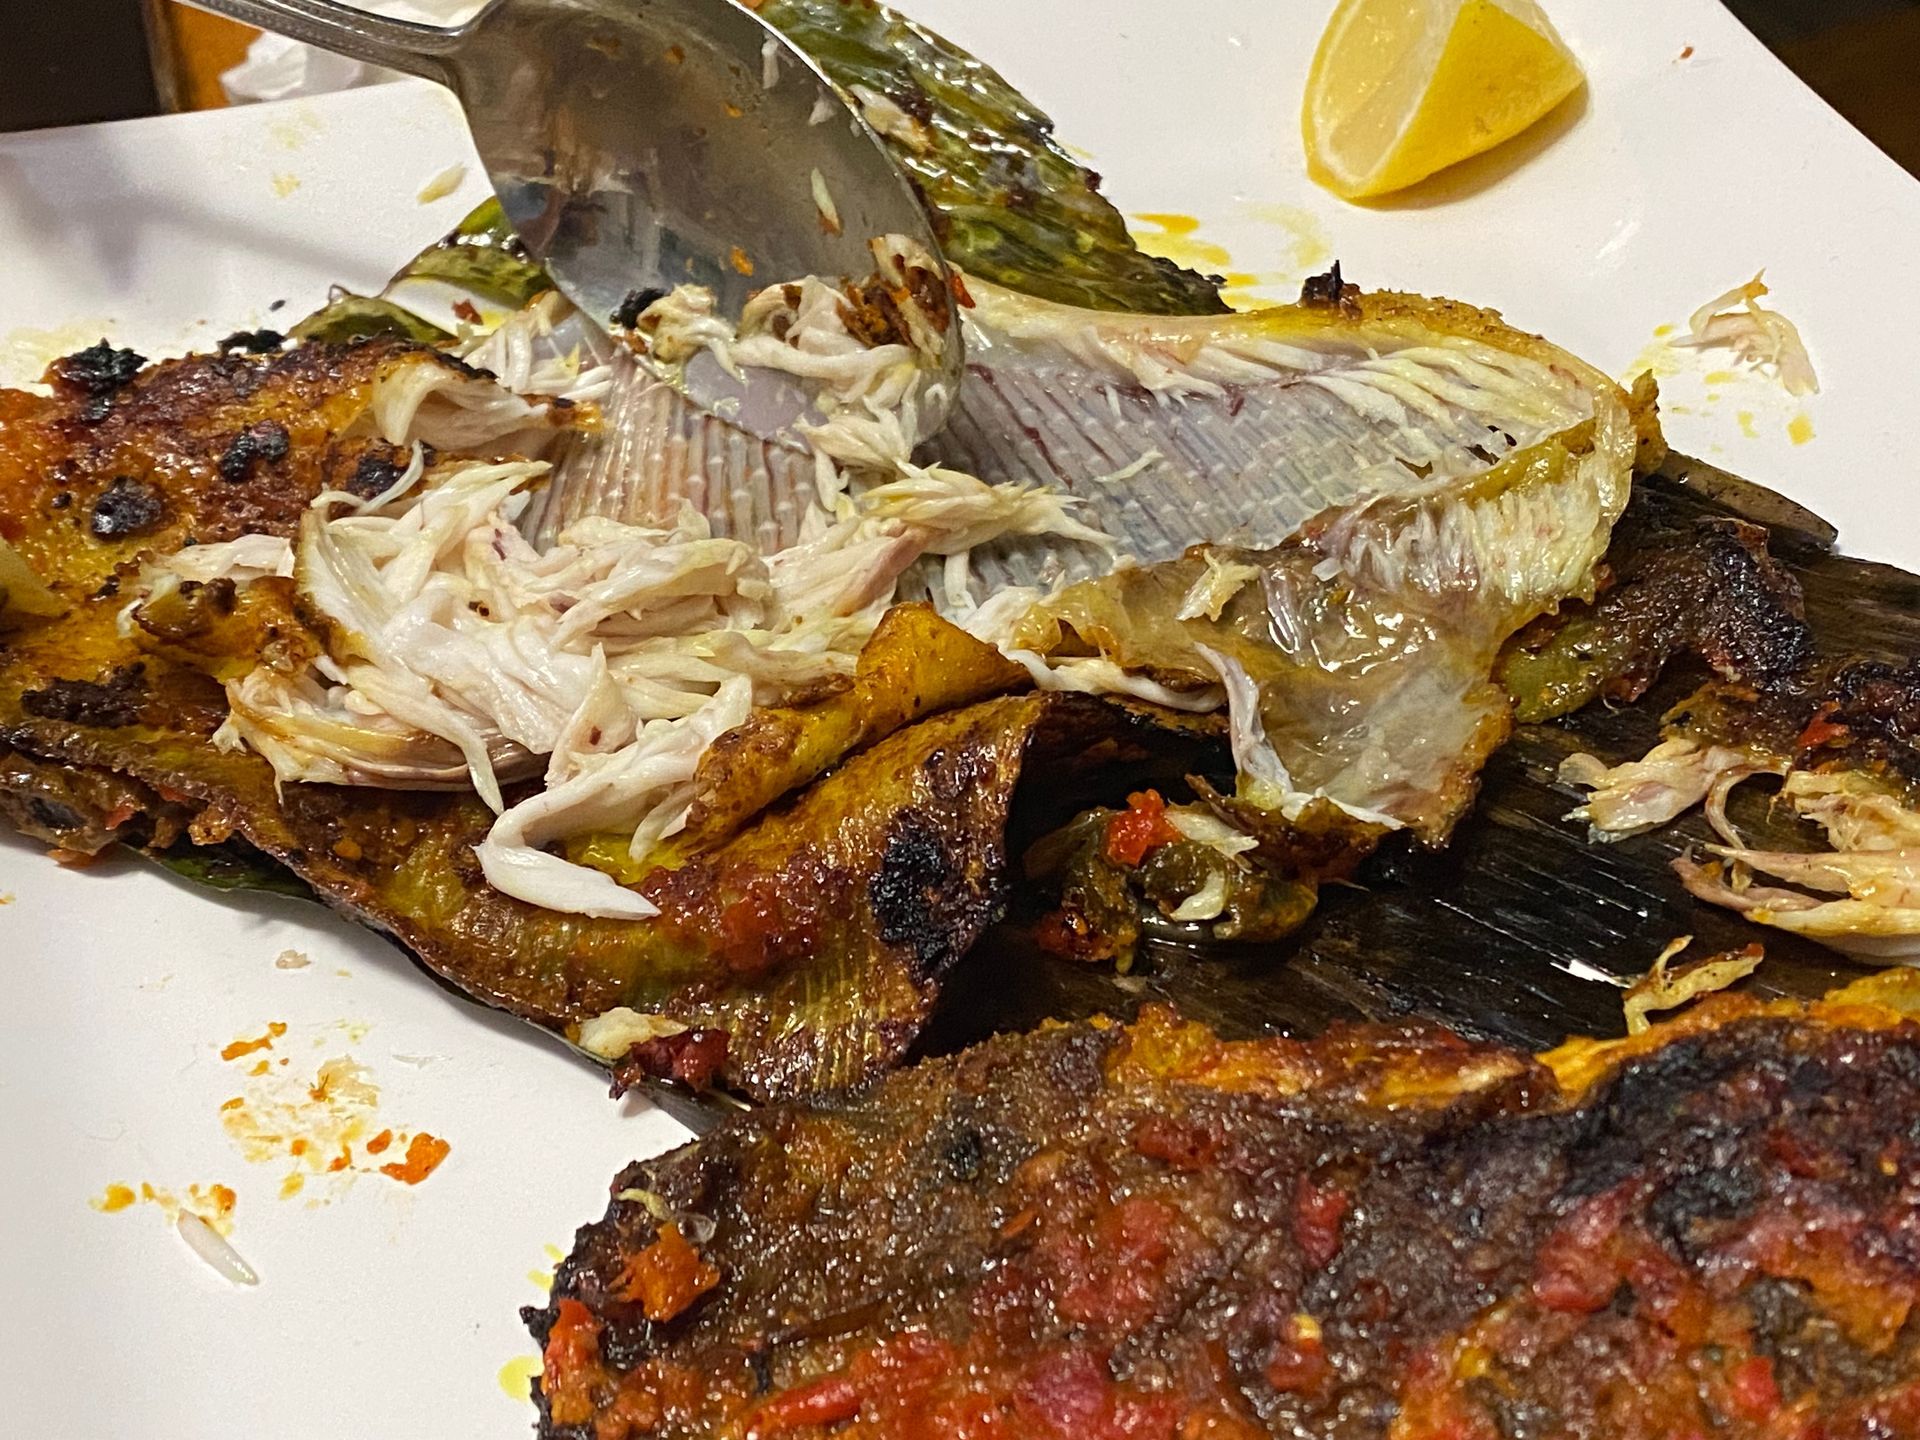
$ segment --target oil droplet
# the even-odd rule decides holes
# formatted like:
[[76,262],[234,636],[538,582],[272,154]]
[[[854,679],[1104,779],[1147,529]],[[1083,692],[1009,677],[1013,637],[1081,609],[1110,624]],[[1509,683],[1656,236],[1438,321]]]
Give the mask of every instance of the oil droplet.
[[1333,257],[1333,248],[1320,218],[1314,212],[1298,206],[1268,203],[1247,206],[1247,212],[1253,218],[1286,232],[1289,241],[1285,272],[1265,282],[1271,284],[1296,284],[1312,274],[1325,270]]
[[285,172],[277,172],[271,178],[271,186],[276,198],[288,198],[300,188],[302,180],[296,175]]
[[1217,278],[1222,284],[1221,296],[1230,306],[1242,309],[1255,308],[1276,303],[1270,290],[1295,285],[1307,270],[1301,268],[1303,255],[1310,261],[1317,258],[1324,245],[1305,244],[1296,239],[1292,261],[1295,270],[1250,272],[1233,268],[1232,254],[1222,245],[1198,237],[1201,222],[1194,216],[1168,212],[1138,212],[1129,217],[1139,225],[1155,227],[1135,230],[1135,240],[1144,252]]
[[[1663,379],[1679,375],[1687,368],[1680,353],[1664,339],[1657,338],[1646,346],[1626,368],[1623,374],[1629,378],[1644,373]],[[1660,329],[1670,332],[1673,327],[1665,326]],[[1662,409],[1672,409],[1670,405]]]
[[104,1213],[114,1213],[126,1209],[134,1204],[137,1198],[135,1192],[128,1186],[116,1183],[108,1185],[103,1193],[89,1201],[93,1208]]
[[516,1356],[503,1365],[498,1374],[498,1382],[502,1391],[510,1398],[523,1404],[531,1401],[531,1381],[542,1372],[542,1363],[539,1355]]
[[1675,333],[1677,327],[1670,323],[1664,323],[1655,327],[1652,333],[1655,338],[1663,339]]
[[1132,218],[1154,225],[1172,236],[1192,235],[1199,227],[1200,221],[1193,216],[1169,212],[1136,212]]
[[1140,248],[1147,253],[1205,273],[1222,274],[1231,268],[1233,258],[1225,248],[1195,236],[1201,222],[1193,216],[1163,212],[1138,212],[1129,217],[1142,225],[1155,227],[1135,236]]
[[1737,381],[1740,377],[1737,373],[1731,370],[1722,369],[1709,372],[1703,378],[1703,383],[1710,385],[1723,385]]
[[1758,438],[1754,412],[1743,410],[1738,412],[1736,417],[1744,438]]
[[1788,423],[1787,432],[1791,442],[1796,446],[1808,443],[1816,436],[1810,416],[1803,410],[1794,416]]
[[323,134],[325,128],[318,115],[310,106],[300,104],[271,123],[268,128],[269,137],[278,148],[290,152],[301,150],[312,140]]

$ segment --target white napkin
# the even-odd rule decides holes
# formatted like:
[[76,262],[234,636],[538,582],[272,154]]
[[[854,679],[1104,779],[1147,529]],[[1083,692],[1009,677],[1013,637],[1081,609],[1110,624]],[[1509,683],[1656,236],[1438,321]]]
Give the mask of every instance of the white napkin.
[[[337,55],[266,32],[253,42],[244,61],[221,74],[221,82],[229,101],[236,104],[299,97],[399,79],[398,72]],[[360,7],[388,17],[439,25],[457,24],[478,11],[485,0],[361,0]]]

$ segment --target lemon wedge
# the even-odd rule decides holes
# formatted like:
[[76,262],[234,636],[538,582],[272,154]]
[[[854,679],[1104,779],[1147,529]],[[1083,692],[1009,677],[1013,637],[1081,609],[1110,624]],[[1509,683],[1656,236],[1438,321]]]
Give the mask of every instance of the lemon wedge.
[[1349,200],[1380,195],[1412,184],[1446,167],[1491,148],[1537,122],[1584,82],[1580,65],[1534,0],[1340,0],[1320,41],[1312,64],[1303,112],[1303,131],[1311,176],[1319,183]]

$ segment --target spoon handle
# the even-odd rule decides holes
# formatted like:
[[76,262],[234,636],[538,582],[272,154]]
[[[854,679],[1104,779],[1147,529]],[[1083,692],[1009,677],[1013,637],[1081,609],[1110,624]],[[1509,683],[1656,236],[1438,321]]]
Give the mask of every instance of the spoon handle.
[[450,58],[468,36],[472,22],[452,29],[377,16],[336,0],[187,0],[191,5],[327,50],[451,85]]

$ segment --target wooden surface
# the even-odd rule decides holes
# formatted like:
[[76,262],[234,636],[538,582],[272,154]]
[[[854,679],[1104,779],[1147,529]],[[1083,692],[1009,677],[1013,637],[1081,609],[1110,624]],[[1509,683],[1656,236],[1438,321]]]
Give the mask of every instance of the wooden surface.
[[155,70],[163,105],[172,110],[196,110],[223,107],[227,102],[218,76],[240,62],[259,30],[167,0],[147,0],[148,26]]
[[1778,52],[1783,60],[1845,118],[1912,174],[1920,175],[1920,6],[1859,19],[1780,45]]
[[[154,113],[158,106],[140,5],[126,0],[0,0],[0,132],[118,120]],[[0,187],[0,205],[10,197]]]

